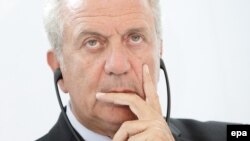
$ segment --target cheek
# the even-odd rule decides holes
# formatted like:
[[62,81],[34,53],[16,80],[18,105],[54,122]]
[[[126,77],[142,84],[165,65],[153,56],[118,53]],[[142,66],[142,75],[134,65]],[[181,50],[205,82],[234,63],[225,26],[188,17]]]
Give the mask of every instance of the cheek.
[[132,67],[132,72],[133,70],[135,74],[138,79],[141,86],[140,86],[143,90],[143,69],[142,69],[144,64],[147,64],[150,70],[151,77],[154,83],[155,84],[156,84],[157,76],[156,72],[158,69],[157,64],[158,60],[156,59],[160,59],[156,56],[156,54],[155,50],[152,50],[151,49],[144,51],[142,54],[142,52],[135,54],[137,55],[130,56],[130,63]]
[[135,72],[133,73],[137,76],[135,76],[138,80],[142,87],[142,67],[144,63],[144,58],[138,57],[131,57],[130,62],[131,66],[131,70]]
[[[149,49],[140,54],[136,54],[136,58],[138,59],[133,59],[132,63],[130,63],[135,65],[134,69],[137,75],[141,82],[143,81],[143,75],[142,68],[144,64],[146,64],[148,65],[152,80],[153,80],[154,84],[156,84],[157,80],[158,73],[157,71],[159,67],[159,60],[160,58],[158,53],[156,49]],[[138,61],[135,61],[136,60]]]
[[65,80],[65,85],[67,86],[70,96],[75,103],[90,105],[95,101],[95,92],[102,70],[103,72],[102,67],[98,60],[92,59],[92,57],[83,57],[82,55],[78,54],[74,54],[64,59],[65,61],[65,71],[65,75],[66,73]]

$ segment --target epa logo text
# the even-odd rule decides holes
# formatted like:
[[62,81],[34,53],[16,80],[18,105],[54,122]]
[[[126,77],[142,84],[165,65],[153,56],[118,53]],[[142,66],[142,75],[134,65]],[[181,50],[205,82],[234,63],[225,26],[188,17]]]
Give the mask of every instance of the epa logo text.
[[243,136],[247,137],[247,131],[231,131],[231,136],[233,136],[237,138]]

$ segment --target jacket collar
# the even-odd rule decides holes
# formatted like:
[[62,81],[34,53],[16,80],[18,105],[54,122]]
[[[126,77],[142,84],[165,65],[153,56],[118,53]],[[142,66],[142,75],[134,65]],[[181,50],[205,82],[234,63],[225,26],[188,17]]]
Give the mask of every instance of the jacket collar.
[[168,123],[168,125],[171,131],[173,136],[174,136],[175,140],[176,141],[191,141],[189,139],[184,137],[183,135],[182,137],[182,132],[181,131],[175,124],[175,119],[170,119]]
[[181,131],[171,122],[169,122],[168,125],[171,131],[174,136],[179,137],[181,136]]

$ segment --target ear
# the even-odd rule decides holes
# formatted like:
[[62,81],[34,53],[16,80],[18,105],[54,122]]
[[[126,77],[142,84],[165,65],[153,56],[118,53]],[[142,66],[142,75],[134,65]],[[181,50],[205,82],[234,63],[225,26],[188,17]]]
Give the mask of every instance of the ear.
[[[60,68],[60,64],[57,58],[54,50],[50,49],[47,53],[47,62],[53,72],[54,73],[57,68]],[[64,93],[68,93],[68,91],[66,87],[65,86],[64,80],[62,79],[60,80],[58,81],[60,82],[58,82],[61,89]],[[62,69],[61,70],[62,72]]]

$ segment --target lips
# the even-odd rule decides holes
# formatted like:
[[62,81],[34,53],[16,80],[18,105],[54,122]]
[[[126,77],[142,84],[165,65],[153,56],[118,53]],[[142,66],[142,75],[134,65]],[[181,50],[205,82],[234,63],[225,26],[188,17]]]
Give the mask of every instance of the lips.
[[108,93],[133,93],[137,94],[137,92],[131,89],[123,88],[113,88],[105,92]]

